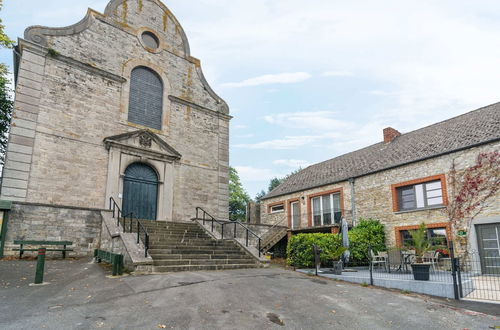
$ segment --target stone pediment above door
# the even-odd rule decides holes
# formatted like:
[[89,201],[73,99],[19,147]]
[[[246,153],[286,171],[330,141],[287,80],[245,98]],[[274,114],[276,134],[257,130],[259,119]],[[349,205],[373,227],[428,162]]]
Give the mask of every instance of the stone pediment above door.
[[123,150],[139,156],[149,156],[155,158],[174,160],[177,160],[181,158],[181,154],[178,152],[156,134],[147,130],[136,130],[138,131],[129,132],[104,138],[104,142],[106,149],[115,148],[121,149]]

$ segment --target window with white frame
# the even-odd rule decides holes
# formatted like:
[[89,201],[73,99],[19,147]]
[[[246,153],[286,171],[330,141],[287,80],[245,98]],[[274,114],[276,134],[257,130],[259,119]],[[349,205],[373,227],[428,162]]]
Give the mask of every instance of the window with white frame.
[[312,207],[313,226],[321,226],[330,225],[334,223],[339,223],[341,218],[340,195],[339,193],[334,193],[315,197],[311,199]]
[[270,213],[274,213],[283,212],[284,210],[284,204],[278,204],[276,205],[270,206]]
[[399,211],[419,209],[443,205],[442,185],[440,180],[400,187],[397,188],[398,204]]

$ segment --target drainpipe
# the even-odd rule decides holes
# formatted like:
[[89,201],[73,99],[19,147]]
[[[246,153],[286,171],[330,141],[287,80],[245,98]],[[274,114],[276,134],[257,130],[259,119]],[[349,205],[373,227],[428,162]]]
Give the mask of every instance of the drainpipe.
[[351,199],[352,225],[355,226],[356,224],[356,214],[355,195],[355,179],[353,178],[349,178],[348,182],[349,181],[351,189]]

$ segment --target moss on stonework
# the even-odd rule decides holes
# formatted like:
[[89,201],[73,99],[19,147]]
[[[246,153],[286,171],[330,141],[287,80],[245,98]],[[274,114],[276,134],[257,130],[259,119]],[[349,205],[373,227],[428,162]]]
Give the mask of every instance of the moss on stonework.
[[122,17],[123,23],[126,23],[127,21],[127,16],[128,6],[127,1],[123,1],[122,4]]
[[52,48],[48,48],[48,52],[47,50],[49,56],[54,57],[54,58],[60,55],[60,53],[59,52]]
[[163,17],[163,31],[165,32],[167,31],[168,23],[168,13],[166,12],[164,12]]

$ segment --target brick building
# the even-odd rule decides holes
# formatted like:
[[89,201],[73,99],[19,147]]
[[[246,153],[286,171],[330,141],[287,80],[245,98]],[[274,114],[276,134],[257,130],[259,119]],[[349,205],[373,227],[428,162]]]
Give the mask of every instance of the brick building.
[[107,208],[111,196],[122,208],[124,213],[133,212],[138,218],[171,221],[188,221],[195,213],[195,207],[200,206],[223,219],[228,219],[228,153],[229,107],[209,86],[203,75],[199,60],[191,56],[188,41],[180,24],[164,4],[157,0],[110,0],[103,14],[90,9],[80,22],[66,28],[54,28],[35,26],[27,28],[23,39],[19,39],[15,54],[16,97],[2,184],[1,199],[14,201],[7,233],[6,246],[15,238],[50,239],[69,239],[75,241],[77,254],[87,254],[96,246],[101,227],[99,210]]
[[[392,127],[383,130],[383,141],[375,144],[308,167],[288,179],[263,198],[261,210],[262,223],[287,224],[290,233],[307,232],[331,232],[343,215],[353,225],[361,218],[372,218],[380,220],[385,226],[387,246],[403,245],[409,238],[408,230],[417,228],[421,222],[426,222],[429,236],[450,240],[452,236],[450,225],[442,210],[448,202],[449,172],[454,159],[458,170],[472,165],[480,152],[500,151],[500,102],[402,135]],[[496,196],[476,218],[469,234],[471,249],[476,250],[495,246],[497,250],[491,252],[500,254],[500,196]]]

